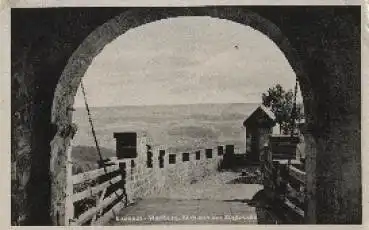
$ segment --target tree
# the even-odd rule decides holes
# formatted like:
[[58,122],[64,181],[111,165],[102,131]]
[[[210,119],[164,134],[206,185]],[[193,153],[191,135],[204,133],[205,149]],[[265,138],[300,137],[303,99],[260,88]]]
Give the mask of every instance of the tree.
[[274,113],[276,118],[276,122],[280,124],[280,131],[285,134],[289,133],[293,126],[294,122],[292,118],[299,120],[303,117],[302,113],[302,109],[301,105],[296,106],[296,110],[293,110],[294,98],[294,92],[291,90],[285,91],[281,85],[279,83],[274,87],[268,89],[267,93],[262,93],[262,101],[263,105],[270,109]]

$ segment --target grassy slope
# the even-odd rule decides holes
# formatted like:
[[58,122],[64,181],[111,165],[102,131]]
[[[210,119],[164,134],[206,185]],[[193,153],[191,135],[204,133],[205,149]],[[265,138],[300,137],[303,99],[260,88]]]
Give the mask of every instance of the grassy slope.
[[[99,159],[98,153],[97,152],[96,147],[92,146],[74,146],[72,150],[72,161],[76,163],[75,164],[73,168],[73,172],[74,174],[78,172],[86,171],[97,168],[96,164]],[[115,152],[112,150],[107,148],[101,147],[100,148],[101,154],[105,160],[105,158],[106,158],[115,156]]]

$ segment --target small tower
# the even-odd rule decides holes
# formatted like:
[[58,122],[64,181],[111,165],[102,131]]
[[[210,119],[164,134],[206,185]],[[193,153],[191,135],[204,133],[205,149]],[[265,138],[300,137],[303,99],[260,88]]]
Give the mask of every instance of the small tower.
[[248,153],[248,159],[252,161],[260,161],[260,153],[263,149],[264,144],[268,141],[268,137],[273,131],[273,126],[275,126],[275,117],[274,113],[264,106],[260,104],[260,106],[256,108],[252,114],[245,120],[243,124],[246,129],[246,149],[251,149]]

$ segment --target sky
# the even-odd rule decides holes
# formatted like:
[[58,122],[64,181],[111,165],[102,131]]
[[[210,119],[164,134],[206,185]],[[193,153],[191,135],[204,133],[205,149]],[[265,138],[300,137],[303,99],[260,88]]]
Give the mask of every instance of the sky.
[[[175,104],[224,103],[261,103],[261,94],[279,82],[285,89],[293,89],[296,79],[295,74],[284,55],[280,50],[268,37],[252,28],[226,20],[204,17],[179,17],[146,24],[130,30],[110,43],[97,55],[88,69],[83,79],[89,105],[94,107],[109,106],[140,105]],[[84,106],[80,87],[75,98],[75,107]]]

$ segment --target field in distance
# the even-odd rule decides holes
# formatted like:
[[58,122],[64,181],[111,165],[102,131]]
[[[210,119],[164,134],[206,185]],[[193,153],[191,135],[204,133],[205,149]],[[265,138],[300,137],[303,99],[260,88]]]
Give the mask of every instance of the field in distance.
[[[244,120],[258,105],[253,103],[238,103],[236,104],[203,104],[181,105],[134,106],[110,107],[99,107],[91,108],[92,117],[96,131],[97,137],[103,153],[104,157],[110,157],[115,155],[115,140],[113,137],[113,132],[130,132],[134,131],[138,132],[142,131],[146,132],[152,137],[154,144],[161,145],[165,145],[169,152],[178,153],[194,150],[199,148],[214,147],[218,144],[234,144],[237,153],[245,153],[245,129],[242,124]],[[75,161],[82,162],[92,162],[98,159],[90,126],[88,122],[87,111],[83,108],[77,108],[73,115],[73,120],[78,126],[78,131],[74,139],[72,157]]]

